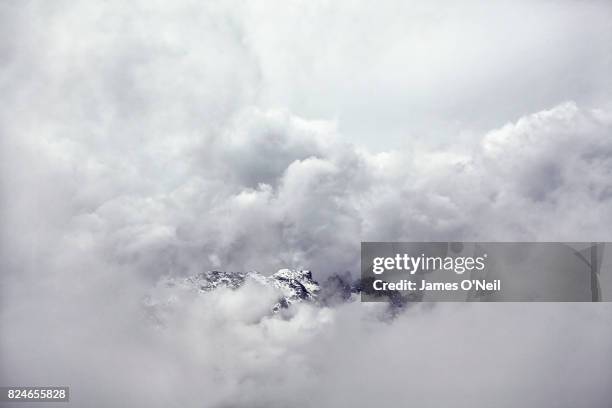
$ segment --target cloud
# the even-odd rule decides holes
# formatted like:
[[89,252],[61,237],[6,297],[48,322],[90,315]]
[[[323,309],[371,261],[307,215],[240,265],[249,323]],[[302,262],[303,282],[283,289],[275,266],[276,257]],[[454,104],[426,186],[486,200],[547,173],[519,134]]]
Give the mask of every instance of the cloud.
[[[152,323],[141,302],[162,275],[184,276],[207,269],[274,271],[281,267],[310,268],[320,280],[331,274],[358,270],[360,240],[610,240],[612,185],[612,115],[608,71],[609,6],[602,2],[523,3],[412,8],[391,3],[377,8],[317,3],[289,3],[271,10],[262,3],[205,5],[186,1],[175,5],[146,2],[65,3],[7,2],[0,5],[2,73],[0,189],[1,353],[0,383],[7,384],[69,384],[79,405],[190,406],[358,406],[386,401],[410,401],[419,406],[491,406],[490,400],[510,406],[605,406],[610,400],[610,309],[605,305],[467,305],[416,307],[389,324],[380,320],[377,306],[352,303],[332,308],[295,307],[285,316],[267,316],[269,294],[250,288],[182,298],[165,314],[164,329]],[[514,32],[518,20],[525,24],[526,33]],[[508,38],[504,53],[497,47]]]
[[[415,150],[373,154],[337,140],[333,124],[305,121],[286,112],[264,112],[250,108],[240,114],[227,131],[229,141],[205,142],[188,154],[189,167],[182,170],[186,175],[164,191],[158,186],[149,186],[150,179],[133,179],[134,187],[123,193],[125,180],[123,168],[106,168],[101,187],[116,188],[110,199],[89,206],[84,196],[99,183],[99,168],[83,166],[81,154],[66,158],[79,170],[76,177],[86,183],[60,184],[67,192],[65,237],[68,245],[96,245],[113,259],[131,263],[153,275],[194,273],[201,268],[257,269],[268,273],[282,267],[311,268],[321,275],[357,270],[359,240],[574,240],[607,239],[606,222],[609,218],[612,149],[608,136],[611,127],[610,112],[580,109],[573,103],[567,103],[526,117],[484,135],[482,143],[470,155],[448,151]],[[96,160],[95,151],[89,151],[90,160]]]
[[[180,269],[199,255],[198,267],[218,267],[242,270],[252,268],[270,272],[281,267],[312,268],[321,275],[357,270],[359,240],[543,240],[606,239],[605,220],[610,219],[608,214],[612,152],[608,135],[612,124],[608,111],[584,110],[570,102],[526,117],[484,135],[481,145],[470,155],[448,151],[401,151],[373,154],[333,139],[335,135],[332,124],[311,123],[285,113],[248,110],[235,122],[245,127],[236,131],[234,122],[229,132],[253,135],[207,145],[202,155],[211,159],[194,165],[193,172],[178,189],[158,196],[121,197],[104,204],[92,214],[82,214],[79,218],[97,217],[113,241],[120,240],[119,251],[126,256],[158,256],[166,250]],[[209,264],[210,257],[216,259],[217,266]]]
[[[162,328],[148,318],[140,302],[159,275],[185,275],[208,268],[273,270],[276,265],[310,267],[318,278],[346,270],[357,272],[359,240],[450,239],[606,239],[612,159],[609,137],[611,123],[608,111],[588,111],[568,102],[487,133],[473,155],[435,151],[371,153],[332,139],[334,128],[296,118],[286,112],[263,112],[248,108],[228,131],[255,134],[236,143],[213,143],[214,164],[195,159],[183,184],[162,194],[147,186],[112,198],[91,209],[68,199],[43,208],[43,227],[26,219],[11,222],[21,229],[5,230],[3,326],[12,328],[2,336],[3,378],[12,383],[65,383],[73,386],[75,402],[95,401],[100,406],[122,404],[156,406],[200,404],[204,406],[337,406],[342,400],[358,407],[381,401],[411,401],[418,405],[478,406],[498,398],[509,406],[539,406],[549,402],[568,407],[587,400],[590,406],[604,406],[611,399],[605,384],[611,378],[609,312],[607,305],[510,305],[417,307],[390,324],[378,319],[376,309],[358,302],[332,308],[296,307],[285,317],[267,315],[273,296],[252,288],[182,298],[165,314]],[[278,160],[254,166],[252,174],[239,163],[256,163],[263,150]],[[63,225],[49,218],[59,210],[70,216]],[[109,176],[121,185],[121,170],[110,170]],[[9,202],[4,211],[28,211]],[[27,255],[29,239],[41,245]],[[209,151],[197,148],[194,157],[206,157]],[[78,201],[79,186],[67,188]],[[71,166],[79,166],[83,156],[76,156]],[[44,190],[35,194],[54,195],[56,190]],[[545,333],[540,324],[551,320]],[[590,373],[576,379],[575,372]]]
[[[574,100],[581,105],[594,106],[609,99],[612,84],[609,79],[611,30],[608,22],[612,12],[610,5],[601,1],[573,2],[500,1],[494,4],[475,1],[463,2],[459,7],[454,1],[442,1],[432,5],[414,1],[393,1],[373,6],[367,1],[345,2],[312,1],[307,4],[293,3],[271,9],[264,3],[249,3],[243,18],[245,42],[259,58],[262,86],[259,102],[266,107],[284,106],[304,117],[339,118],[342,133],[376,151],[384,151],[387,147],[407,147],[416,140],[446,143],[456,140],[460,132],[482,132],[528,113],[545,109],[564,100]],[[275,24],[259,24],[264,20]]]
[[[554,405],[568,408],[580,403],[604,408],[611,398],[607,385],[611,376],[610,309],[607,304],[510,304],[417,306],[390,323],[379,319],[380,304],[349,303],[331,309],[299,304],[283,317],[267,315],[272,298],[249,286],[233,291],[222,289],[205,295],[182,295],[166,314],[162,330],[138,314],[139,308],[126,297],[133,290],[120,291],[104,306],[100,299],[79,299],[80,311],[74,311],[74,293],[62,304],[48,292],[37,295],[27,306],[52,306],[49,310],[32,310],[27,325],[12,313],[3,320],[14,329],[3,335],[4,366],[12,369],[3,376],[11,381],[71,384],[73,403],[100,406],[123,404],[133,406],[173,406],[235,407],[336,406],[341,403],[357,407],[380,403],[409,403],[425,406],[457,405],[461,407],[486,406],[497,400],[502,407]],[[37,334],[43,332],[48,335],[43,345]]]

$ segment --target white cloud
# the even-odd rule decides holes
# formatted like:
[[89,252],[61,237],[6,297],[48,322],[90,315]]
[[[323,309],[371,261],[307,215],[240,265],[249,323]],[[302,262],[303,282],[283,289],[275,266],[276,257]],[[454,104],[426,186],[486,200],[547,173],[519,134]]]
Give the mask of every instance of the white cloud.
[[[271,272],[281,267],[311,267],[318,278],[347,270],[357,272],[360,240],[610,240],[612,185],[612,112],[610,108],[608,3],[569,2],[425,7],[391,3],[377,8],[322,2],[290,2],[271,10],[265,3],[204,5],[200,2],[3,3],[0,7],[1,90],[0,263],[2,286],[0,383],[18,384],[70,383],[76,402],[96,397],[98,405],[176,405],[233,406],[305,406],[372,405],[387,388],[389,400],[411,400],[417,405],[489,406],[492,397],[511,406],[575,405],[604,406],[610,399],[610,309],[604,305],[510,305],[415,308],[392,324],[379,322],[376,310],[357,303],[330,309],[299,306],[283,319],[263,316],[268,296],[251,288],[183,299],[169,314],[166,329],[155,329],[142,309],[141,300],[162,274],[185,275],[211,268]],[[445,387],[456,397],[447,401],[439,390]],[[408,133],[404,149],[392,148]]]
[[[284,318],[266,316],[273,296],[255,287],[184,298],[164,316],[164,327],[155,329],[139,302],[161,274],[183,275],[209,268],[271,270],[279,265],[311,267],[319,278],[345,270],[357,271],[360,239],[449,239],[608,239],[612,157],[609,112],[584,110],[569,102],[487,133],[473,155],[422,151],[373,154],[333,140],[318,141],[322,133],[331,138],[329,127],[295,118],[276,123],[277,114],[248,109],[258,128],[276,127],[273,138],[244,139],[239,150],[229,146],[229,156],[240,150],[236,163],[223,166],[223,143],[208,145],[220,152],[215,165],[191,164],[183,184],[167,191],[136,185],[131,194],[122,193],[90,210],[71,201],[81,187],[69,184],[65,170],[38,174],[71,194],[47,207],[37,206],[42,226],[31,219],[13,219],[3,231],[4,300],[2,326],[12,328],[2,336],[4,377],[12,383],[71,383],[77,401],[94,398],[101,406],[127,401],[131,405],[167,406],[177,399],[180,405],[228,406],[336,406],[343,400],[356,407],[380,401],[412,401],[417,404],[475,406],[502,395],[508,406],[539,406],[550,401],[569,407],[587,399],[591,406],[604,406],[610,397],[605,384],[610,378],[610,314],[607,306],[514,305],[417,308],[390,324],[376,320],[377,310],[355,303],[331,309],[299,306]],[[256,163],[263,149],[280,159],[269,167],[255,168],[251,174],[237,163]],[[4,214],[30,214],[22,200],[4,204]],[[30,198],[55,195],[54,188],[33,191],[22,186],[20,193]],[[55,170],[53,151],[35,164]],[[121,187],[122,179],[120,168],[106,174]],[[78,167],[84,156],[64,157]],[[561,315],[542,333],[541,323]],[[589,372],[588,378],[576,378],[574,372]],[[112,387],[113,393],[98,386],[103,383]],[[88,376],[75,375],[87,366]],[[66,224],[52,217],[62,213]],[[441,388],[455,395],[450,401]],[[568,385],[559,392],[558,382]]]

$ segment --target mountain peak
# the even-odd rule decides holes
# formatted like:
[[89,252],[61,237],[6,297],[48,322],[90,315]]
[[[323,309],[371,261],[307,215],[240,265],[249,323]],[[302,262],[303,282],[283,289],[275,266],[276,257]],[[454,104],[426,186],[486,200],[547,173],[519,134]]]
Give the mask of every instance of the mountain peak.
[[[183,290],[207,293],[223,287],[233,290],[239,289],[248,281],[264,286],[275,288],[279,294],[276,302],[271,305],[271,312],[276,313],[297,303],[307,302],[322,306],[326,306],[349,301],[367,287],[360,279],[354,280],[348,272],[329,276],[321,286],[313,277],[311,271],[296,269],[281,269],[267,277],[256,271],[240,272],[230,272],[214,270],[200,272],[192,276],[181,278],[166,277],[160,280],[149,296],[145,297],[145,305],[153,310],[160,309],[153,313],[159,321],[158,312],[171,305],[181,296],[179,291]],[[381,297],[387,298],[392,316],[400,310],[411,300],[396,292],[380,293]]]
[[278,301],[271,309],[276,312],[294,303],[305,301],[316,301],[320,288],[318,282],[313,279],[311,271],[305,270],[281,269],[267,278],[257,271],[241,272],[205,271],[177,282],[173,279],[168,280],[167,285],[173,286],[178,283],[180,286],[195,289],[201,292],[209,292],[220,287],[226,287],[230,289],[235,290],[239,288],[245,283],[247,279],[251,279],[259,284],[271,286],[279,290],[282,294]]

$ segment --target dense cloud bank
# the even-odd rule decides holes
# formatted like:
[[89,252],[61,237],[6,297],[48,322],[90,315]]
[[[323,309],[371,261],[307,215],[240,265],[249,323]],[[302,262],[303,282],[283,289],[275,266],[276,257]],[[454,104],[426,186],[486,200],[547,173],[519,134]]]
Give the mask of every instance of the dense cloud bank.
[[[180,299],[166,317],[164,329],[150,323],[141,301],[161,276],[185,276],[208,269],[276,271],[280,267],[312,269],[318,280],[335,273],[357,272],[360,240],[612,240],[612,129],[609,4],[605,2],[514,2],[485,7],[474,1],[459,9],[449,3],[438,8],[387,5],[372,12],[363,6],[289,3],[273,10],[264,5],[130,2],[7,2],[0,4],[0,90],[0,270],[0,384],[69,384],[79,405],[96,406],[367,406],[384,401],[413,401],[416,406],[607,406],[612,397],[607,386],[612,378],[612,315],[608,305],[457,305],[412,308],[392,323],[381,321],[379,306],[350,303],[332,309],[297,305],[285,317],[268,315],[273,295],[249,287]],[[526,30],[518,35],[510,26],[520,20]]]
[[[358,270],[359,240],[524,240],[606,240],[612,220],[612,115],[610,111],[581,109],[570,102],[522,118],[486,134],[471,153],[417,149],[373,154],[338,140],[332,124],[304,120],[288,113],[250,108],[240,112],[218,140],[204,140],[185,153],[184,163],[173,162],[182,174],[171,177],[167,174],[149,175],[141,166],[158,166],[145,152],[134,152],[136,158],[124,157],[118,151],[112,165],[94,151],[76,145],[66,151],[39,151],[33,160],[16,162],[12,168],[34,167],[39,179],[15,187],[17,199],[23,193],[26,209],[20,200],[7,203],[8,226],[28,228],[40,227],[42,235],[12,237],[11,242],[29,239],[44,240],[47,233],[52,242],[39,242],[45,252],[57,246],[104,254],[105,259],[127,265],[154,278],[164,274],[192,274],[206,267],[233,270],[257,269],[268,274],[282,267],[314,269],[321,277],[334,273]],[[40,223],[33,225],[23,212],[35,209],[27,206],[43,206]]]

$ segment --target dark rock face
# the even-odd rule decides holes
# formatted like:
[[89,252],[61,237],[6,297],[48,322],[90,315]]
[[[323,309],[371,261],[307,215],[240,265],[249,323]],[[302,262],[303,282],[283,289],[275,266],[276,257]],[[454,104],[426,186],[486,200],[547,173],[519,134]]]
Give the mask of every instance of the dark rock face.
[[333,305],[349,301],[354,294],[359,294],[358,285],[358,280],[353,279],[349,271],[341,274],[336,274],[329,277],[322,283],[319,299],[324,305]]

